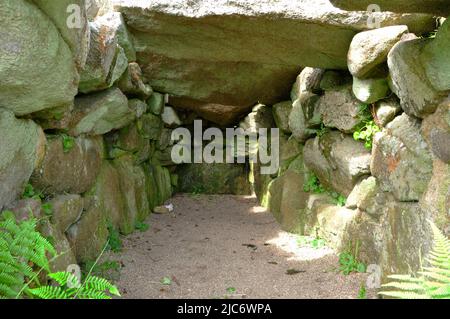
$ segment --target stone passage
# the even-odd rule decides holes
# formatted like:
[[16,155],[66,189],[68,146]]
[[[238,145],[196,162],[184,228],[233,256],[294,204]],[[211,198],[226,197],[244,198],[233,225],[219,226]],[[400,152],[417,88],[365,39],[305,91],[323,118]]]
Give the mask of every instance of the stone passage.
[[[171,201],[176,209],[173,214],[153,215],[146,221],[152,226],[144,233],[137,233],[125,238],[123,253],[106,256],[111,260],[121,260],[122,266],[118,285],[124,292],[124,298],[309,298],[356,298],[362,282],[366,280],[367,274],[356,274],[345,276],[336,271],[338,257],[329,249],[299,248],[296,238],[280,228],[269,212],[258,205],[254,197],[247,196],[176,195]],[[161,280],[166,277],[170,279],[171,285],[162,285]],[[289,270],[298,272],[288,275]],[[369,290],[368,297],[372,297],[373,293]]]
[[[202,0],[182,1],[86,0],[2,0],[0,9],[0,210],[12,210],[19,219],[27,218],[29,211],[43,220],[39,230],[54,241],[58,252],[67,252],[52,264],[52,270],[64,270],[69,264],[89,262],[98,256],[111,233],[131,234],[157,208],[178,192],[247,195],[254,192],[260,204],[268,209],[284,231],[323,237],[337,251],[359,244],[361,261],[380,266],[384,277],[388,274],[414,272],[432,243],[428,218],[448,235],[450,231],[450,25],[447,1],[379,1],[384,11],[377,14],[381,28],[369,29],[367,22],[371,17],[364,7],[345,0],[254,1]],[[274,174],[262,175],[259,167],[265,163],[239,164],[175,164],[171,156],[175,142],[171,138],[174,128],[192,129],[196,119],[203,119],[203,127],[238,127],[255,132],[261,128],[280,128],[280,166]],[[230,215],[216,216],[207,208],[204,215],[221,221],[221,231],[250,221],[246,201],[239,211],[236,198],[222,199],[235,208]],[[257,252],[272,253],[264,244],[269,227],[244,240],[260,240]],[[189,224],[189,238],[195,250],[206,237]],[[180,213],[188,207],[209,206],[207,199],[199,203],[178,196]],[[171,234],[164,215],[153,220],[164,228],[158,236]],[[131,254],[160,254],[163,250],[142,251],[138,249]],[[207,294],[222,294],[219,285]],[[300,296],[287,281],[292,296]],[[218,233],[228,246],[227,233]],[[179,227],[188,221],[181,214]],[[260,272],[271,266],[261,264]],[[244,226],[242,232],[254,233]],[[184,290],[170,291],[174,296]],[[187,230],[179,228],[180,237]],[[193,219],[202,218],[193,212]],[[171,249],[176,241],[167,243]]]

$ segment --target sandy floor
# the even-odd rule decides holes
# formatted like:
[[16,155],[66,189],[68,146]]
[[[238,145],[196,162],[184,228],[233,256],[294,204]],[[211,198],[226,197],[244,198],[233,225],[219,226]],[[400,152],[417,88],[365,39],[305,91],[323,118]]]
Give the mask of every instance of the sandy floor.
[[[338,265],[336,255],[328,248],[317,249],[299,246],[295,237],[282,231],[271,215],[262,208],[257,206],[256,198],[240,196],[178,195],[169,202],[174,204],[175,210],[173,214],[157,215],[153,214],[146,222],[151,226],[147,232],[137,232],[125,238],[123,251],[118,254],[109,255],[108,258],[120,260],[123,266],[118,284],[124,298],[356,298],[361,285],[366,279],[366,274],[354,274],[345,276],[335,271]],[[161,280],[166,277],[170,279],[170,284],[162,285]]]

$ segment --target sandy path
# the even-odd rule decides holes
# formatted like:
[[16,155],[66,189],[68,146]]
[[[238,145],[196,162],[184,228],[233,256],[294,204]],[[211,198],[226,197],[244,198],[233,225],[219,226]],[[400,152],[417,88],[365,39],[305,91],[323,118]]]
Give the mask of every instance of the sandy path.
[[[294,237],[282,231],[271,215],[257,205],[255,198],[239,196],[207,196],[177,195],[171,201],[175,207],[174,214],[152,215],[146,222],[151,226],[145,233],[137,232],[124,239],[123,251],[119,254],[109,255],[111,259],[121,260],[123,266],[118,284],[125,298],[356,298],[362,282],[365,282],[366,274],[353,274],[347,277],[336,272],[337,258],[333,252],[328,249],[299,248]],[[161,280],[165,277],[171,278],[171,285],[162,285]],[[293,275],[286,274],[287,269],[294,269],[301,272]]]

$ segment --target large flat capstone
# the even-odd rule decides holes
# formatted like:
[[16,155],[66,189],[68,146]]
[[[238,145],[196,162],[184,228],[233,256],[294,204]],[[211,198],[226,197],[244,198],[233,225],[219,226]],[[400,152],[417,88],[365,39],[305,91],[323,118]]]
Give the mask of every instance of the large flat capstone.
[[[258,102],[269,105],[288,99],[290,87],[302,67],[309,66],[330,69],[346,69],[348,48],[354,35],[360,31],[366,30],[369,12],[349,12],[336,8],[327,0],[274,1],[268,0],[259,1],[201,0],[187,1],[175,0],[133,1],[115,0],[115,9],[122,13],[134,38],[138,61],[150,85],[157,91],[170,94],[170,104],[177,107],[185,107],[208,113],[211,120],[221,123],[221,114],[230,114],[230,109],[236,109],[234,118],[247,111]],[[382,26],[406,24],[413,33],[434,28],[434,21],[430,15],[381,13]]]

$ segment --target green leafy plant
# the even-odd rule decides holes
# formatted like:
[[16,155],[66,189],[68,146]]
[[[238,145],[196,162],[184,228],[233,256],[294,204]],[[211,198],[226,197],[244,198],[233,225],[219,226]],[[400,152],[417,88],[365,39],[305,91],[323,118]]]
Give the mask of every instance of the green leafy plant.
[[337,193],[339,192],[329,191],[328,194],[332,197],[335,202],[336,205],[341,207],[345,206],[347,198],[341,194]]
[[317,136],[320,137],[324,136],[328,131],[329,133],[329,128],[325,127],[324,123],[322,123],[321,122],[320,127],[317,131]]
[[122,249],[122,242],[119,231],[109,222],[107,226],[108,232],[109,232],[108,237],[108,244],[107,248],[112,251],[116,253],[120,252]]
[[417,278],[410,275],[393,275],[387,277],[394,281],[385,284],[381,287],[397,289],[390,291],[382,291],[378,293],[381,295],[403,299],[450,299],[450,240],[444,236],[436,226],[430,221],[434,236],[434,247],[425,260],[429,263],[429,267],[422,267],[422,271],[419,272],[420,277]]
[[147,224],[143,222],[139,222],[138,220],[135,225],[135,229],[141,232],[144,232],[148,230],[150,226]]
[[319,194],[326,193],[332,197],[335,202],[336,205],[341,206],[345,206],[346,202],[346,198],[342,195],[334,191],[328,190],[324,187],[321,184],[319,179],[314,174],[310,174],[305,183],[302,189],[306,192],[311,192],[317,194]]
[[38,276],[42,270],[49,271],[49,262],[47,258],[47,253],[52,256],[56,256],[56,251],[49,241],[36,231],[37,220],[33,218],[18,223],[13,213],[9,211],[4,211],[2,215],[0,223],[0,297],[7,298],[20,298],[22,294],[30,294],[29,285],[39,285]]
[[318,194],[323,193],[325,192],[325,188],[321,185],[319,180],[316,175],[312,174],[310,174],[304,185],[303,190],[306,192],[310,192]]
[[161,280],[161,284],[164,285],[170,285],[172,284],[172,280],[168,277],[163,277]]
[[42,203],[41,208],[43,213],[47,216],[51,216],[53,213],[53,208],[51,203],[48,202],[43,204]]
[[358,299],[367,299],[367,292],[366,287],[362,284],[358,292]]
[[56,282],[59,286],[42,286],[34,289],[30,289],[30,293],[36,297],[43,299],[113,299],[110,295],[117,296],[121,296],[116,286],[107,281],[106,279],[94,276],[88,275],[86,279],[81,283],[79,279],[74,274],[67,272],[58,272],[47,275]]
[[354,253],[352,252],[351,245],[349,245],[349,247],[347,251],[342,252],[339,256],[339,263],[340,265],[339,270],[345,275],[349,275],[350,273],[357,272],[362,273],[366,272],[366,265],[362,262],[358,260],[358,256],[359,242],[357,242],[356,245]]
[[368,120],[363,122],[363,125],[359,128],[353,133],[353,137],[356,141],[360,140],[364,142],[365,147],[368,149],[372,149],[373,142],[373,138],[375,134],[381,131],[380,127],[373,121],[375,120]]
[[226,288],[227,293],[230,294],[234,294],[236,292],[236,288],[232,287],[227,287],[229,288]]
[[308,236],[299,236],[297,240],[297,244],[301,247],[309,246],[315,249],[319,249],[325,247],[326,245],[326,241],[323,239],[317,236],[316,237]]
[[33,199],[40,200],[44,199],[44,195],[43,194],[41,191],[36,191],[33,186],[29,183],[27,183],[22,194],[22,198],[25,199]]
[[63,152],[66,153],[70,152],[70,150],[74,147],[75,143],[75,139],[73,137],[66,134],[62,134],[61,136],[62,138]]

